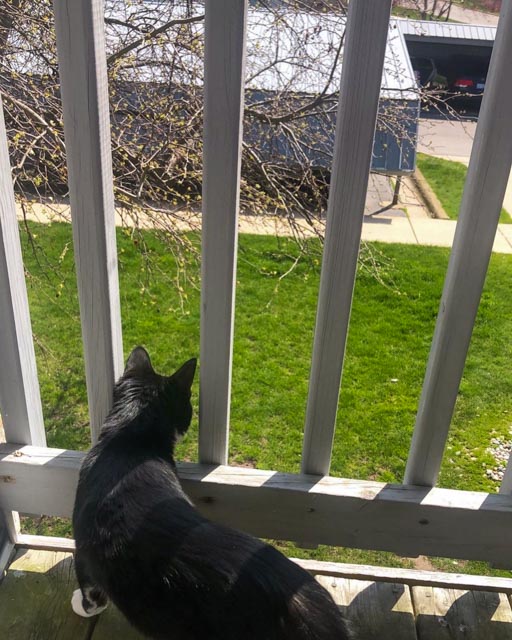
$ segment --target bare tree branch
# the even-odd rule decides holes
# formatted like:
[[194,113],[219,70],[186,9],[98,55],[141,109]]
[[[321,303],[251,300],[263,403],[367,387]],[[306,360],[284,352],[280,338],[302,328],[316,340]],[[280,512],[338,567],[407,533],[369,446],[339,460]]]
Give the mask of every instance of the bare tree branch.
[[112,65],[115,61],[124,56],[128,53],[136,49],[163,34],[173,27],[179,25],[189,24],[202,21],[204,18],[204,14],[193,16],[187,18],[170,20],[170,21],[151,31],[140,38],[134,41],[107,57],[107,65]]

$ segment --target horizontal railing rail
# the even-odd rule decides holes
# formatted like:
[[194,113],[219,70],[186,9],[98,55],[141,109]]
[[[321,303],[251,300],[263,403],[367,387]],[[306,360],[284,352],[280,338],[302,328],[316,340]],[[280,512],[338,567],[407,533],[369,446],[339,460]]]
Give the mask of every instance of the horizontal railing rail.
[[[185,490],[203,514],[213,519],[242,529],[258,536],[275,539],[299,540],[308,543],[391,551],[404,556],[439,555],[454,558],[486,560],[500,566],[512,566],[512,547],[507,532],[512,514],[512,496],[506,495],[388,484],[370,481],[282,473],[220,465],[178,464],[178,471]],[[28,513],[43,513],[64,517],[71,515],[80,464],[85,454],[81,452],[25,446],[0,445],[0,502],[7,508],[16,508]]]

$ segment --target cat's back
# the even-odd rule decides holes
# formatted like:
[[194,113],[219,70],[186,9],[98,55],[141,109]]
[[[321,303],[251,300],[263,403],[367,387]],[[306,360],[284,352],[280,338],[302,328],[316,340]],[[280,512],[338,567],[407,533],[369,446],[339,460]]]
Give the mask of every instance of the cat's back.
[[143,530],[146,523],[158,517],[158,505],[173,500],[180,502],[189,503],[179,484],[172,465],[169,461],[133,446],[115,440],[97,443],[87,454],[81,468],[75,501],[73,516],[73,527],[77,544],[98,545],[99,550],[116,536],[119,544],[128,544],[135,530]]

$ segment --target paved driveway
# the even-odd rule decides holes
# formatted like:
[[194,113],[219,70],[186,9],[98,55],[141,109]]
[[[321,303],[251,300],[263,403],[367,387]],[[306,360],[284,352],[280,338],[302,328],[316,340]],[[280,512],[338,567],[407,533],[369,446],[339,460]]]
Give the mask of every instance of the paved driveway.
[[418,151],[428,154],[440,157],[450,157],[469,160],[471,149],[476,128],[476,122],[467,121],[463,122],[453,120],[421,119],[419,123]]

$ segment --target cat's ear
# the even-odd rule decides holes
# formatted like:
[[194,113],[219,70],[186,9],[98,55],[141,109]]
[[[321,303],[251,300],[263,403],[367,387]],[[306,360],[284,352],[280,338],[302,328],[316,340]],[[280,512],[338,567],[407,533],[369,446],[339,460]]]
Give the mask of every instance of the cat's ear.
[[183,365],[172,375],[170,379],[179,386],[179,388],[188,393],[190,393],[195,373],[197,362],[197,358],[192,358]]
[[154,372],[149,355],[143,347],[137,346],[131,353],[127,361],[126,366],[124,371],[124,375],[135,375],[133,374],[141,375]]

